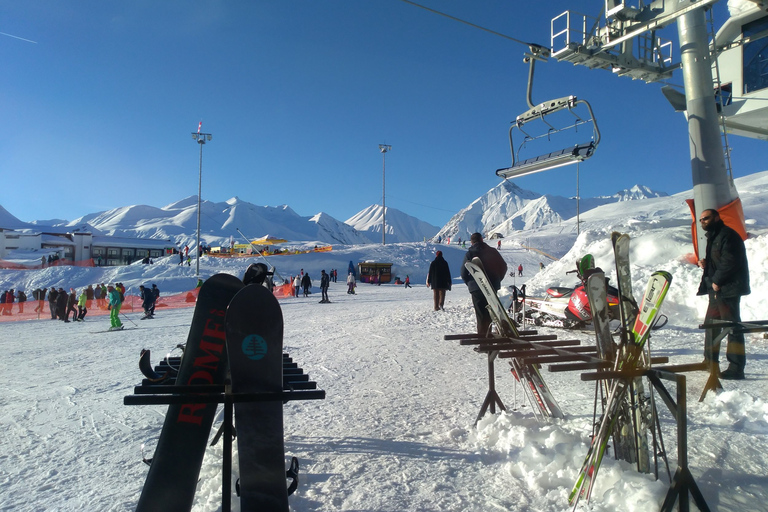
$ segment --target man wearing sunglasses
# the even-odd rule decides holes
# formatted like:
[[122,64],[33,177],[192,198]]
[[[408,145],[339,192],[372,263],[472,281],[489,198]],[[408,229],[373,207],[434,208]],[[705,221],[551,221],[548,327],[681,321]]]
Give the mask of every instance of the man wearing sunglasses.
[[[724,224],[716,210],[708,209],[700,214],[699,221],[707,239],[705,258],[699,261],[699,265],[704,271],[697,295],[708,295],[709,301],[704,324],[710,323],[714,320],[740,322],[740,297],[750,293],[748,264],[744,242],[738,233]],[[729,334],[726,355],[730,366],[720,374],[721,378],[729,380],[744,380],[745,354],[745,342],[743,334]],[[719,343],[713,342],[722,329],[707,329],[705,336],[705,362],[712,364],[719,364]]]

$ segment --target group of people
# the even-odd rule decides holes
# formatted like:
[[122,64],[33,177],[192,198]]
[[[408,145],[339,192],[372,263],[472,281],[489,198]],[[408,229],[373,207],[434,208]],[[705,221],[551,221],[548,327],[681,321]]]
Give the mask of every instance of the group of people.
[[[304,272],[304,269],[301,269],[299,274],[292,278],[291,283],[292,283],[293,297],[299,297],[299,294],[303,291],[303,297],[307,297],[311,294],[312,282],[309,274]],[[321,272],[320,282],[321,294],[321,298],[320,303],[329,303],[328,290],[330,282],[336,282],[338,272],[334,269],[327,273],[324,269]]]
[[[79,291],[74,288],[67,290],[63,287],[39,288],[33,290],[31,300],[35,301],[36,305],[34,313],[44,313],[44,305],[47,301],[51,319],[57,319],[66,323],[83,321],[88,313],[88,309],[94,306],[101,309],[110,311],[110,319],[111,329],[118,329],[123,327],[119,317],[120,309],[125,299],[125,286],[121,283],[107,285],[101,283],[84,287]],[[0,294],[0,309],[3,315],[11,315],[14,302],[19,304],[19,313],[24,313],[24,305],[28,300],[27,296],[22,290],[17,291],[10,289]],[[139,286],[143,309],[145,314],[144,318],[153,318],[156,302],[160,295],[160,291],[155,283],[150,286]]]
[[27,298],[26,294],[20,290],[16,291],[12,288],[9,290],[5,290],[0,296],[0,314],[5,315],[12,315],[12,308],[15,301],[18,301],[19,310],[18,308],[19,313],[24,313],[24,303],[26,302]]

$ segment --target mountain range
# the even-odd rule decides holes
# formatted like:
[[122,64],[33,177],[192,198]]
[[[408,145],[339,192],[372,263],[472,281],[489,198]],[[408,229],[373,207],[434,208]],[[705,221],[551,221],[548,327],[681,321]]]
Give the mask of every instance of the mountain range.
[[[382,216],[386,215],[386,241],[391,243],[420,241],[438,236],[468,239],[473,232],[506,236],[521,230],[529,230],[563,222],[576,216],[577,210],[583,212],[608,203],[664,196],[668,195],[639,185],[609,196],[581,199],[541,194],[523,189],[510,181],[503,181],[457,213],[441,229],[393,208],[371,205],[343,222],[323,212],[310,217],[300,216],[287,205],[275,206],[258,206],[235,197],[223,202],[202,201],[200,212],[200,238],[210,245],[219,245],[229,240],[245,237],[254,238],[270,235],[293,241],[348,245],[381,242]],[[182,246],[193,242],[197,227],[197,196],[191,196],[161,208],[145,205],[125,206],[86,215],[72,221],[56,219],[22,222],[0,206],[0,228],[56,232],[87,231],[100,235],[161,239],[170,239]]]

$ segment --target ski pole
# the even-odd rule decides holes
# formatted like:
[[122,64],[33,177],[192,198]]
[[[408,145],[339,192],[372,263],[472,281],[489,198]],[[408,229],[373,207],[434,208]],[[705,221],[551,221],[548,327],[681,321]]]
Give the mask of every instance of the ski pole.
[[121,315],[127,320],[135,326],[138,327],[138,325],[125,315],[125,313],[120,312]]

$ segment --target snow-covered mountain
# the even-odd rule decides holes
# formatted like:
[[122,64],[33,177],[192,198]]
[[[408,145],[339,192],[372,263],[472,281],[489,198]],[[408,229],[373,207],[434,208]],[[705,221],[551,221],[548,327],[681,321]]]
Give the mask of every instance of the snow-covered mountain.
[[[290,240],[334,244],[354,244],[377,243],[381,241],[383,207],[379,205],[371,205],[343,222],[323,212],[310,217],[300,216],[288,206],[258,206],[234,197],[224,202],[202,201],[200,223],[201,239],[211,246],[228,244],[230,238],[241,239],[240,231],[249,238],[271,235]],[[577,199],[536,193],[521,188],[511,181],[503,181],[451,218],[446,225],[440,228],[392,208],[386,207],[386,240],[391,243],[420,241],[438,236],[467,239],[475,231],[490,235],[497,232],[505,237],[519,231],[560,224],[576,216]],[[56,220],[25,222],[19,220],[0,206],[0,228],[57,231],[90,231],[98,235],[169,239],[181,246],[193,244],[197,228],[197,196],[191,196],[160,208],[146,205],[123,206],[106,211],[89,214],[72,221]],[[637,185],[612,195],[580,200],[578,207],[581,213],[607,203],[666,196],[666,194]]]
[[[234,197],[227,201],[219,203],[208,201],[201,202],[200,221],[201,239],[210,245],[218,245],[232,237],[236,239],[242,238],[238,230],[250,238],[272,235],[291,240],[313,241],[346,244],[367,243],[367,238],[345,224],[324,213],[309,217],[301,217],[288,206],[258,206]],[[144,205],[127,206],[85,216],[68,224],[72,226],[87,223],[100,233],[115,236],[129,236],[147,238],[170,238],[182,245],[189,244],[197,229],[197,199],[195,195],[160,208]]]
[[437,235],[444,237],[468,239],[472,232],[482,232],[488,237],[496,233],[506,238],[517,231],[537,229],[547,225],[559,224],[576,216],[577,210],[583,213],[605,204],[617,202],[667,196],[667,193],[654,191],[639,184],[611,195],[578,199],[532,192],[521,188],[511,181],[506,179],[452,217]]
[[431,238],[438,232],[440,228],[406,214],[398,210],[376,204],[368,207],[345,221],[345,223],[358,231],[367,234],[371,242],[380,242],[382,238],[382,216],[385,211],[386,231],[386,241],[395,243],[397,242],[418,241]]

